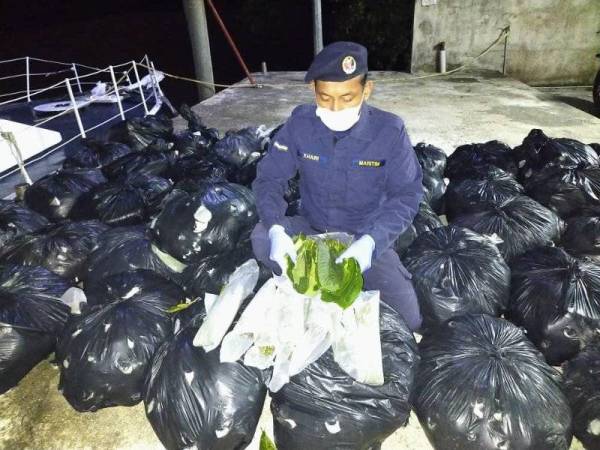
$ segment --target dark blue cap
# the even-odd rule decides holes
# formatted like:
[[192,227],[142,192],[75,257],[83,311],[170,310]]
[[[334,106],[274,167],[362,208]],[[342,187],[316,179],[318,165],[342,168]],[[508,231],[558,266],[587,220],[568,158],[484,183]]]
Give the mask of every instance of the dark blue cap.
[[329,81],[345,81],[368,72],[367,59],[368,54],[367,49],[363,46],[353,42],[340,41],[332,43],[325,47],[315,57],[305,76],[305,82],[309,82],[314,80]]

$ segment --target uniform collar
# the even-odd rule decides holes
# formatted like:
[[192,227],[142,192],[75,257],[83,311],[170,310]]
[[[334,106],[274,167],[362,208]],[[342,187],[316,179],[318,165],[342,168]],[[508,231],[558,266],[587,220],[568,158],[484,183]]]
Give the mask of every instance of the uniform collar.
[[[355,139],[367,142],[373,139],[370,126],[371,107],[364,101],[361,107],[359,121],[351,128],[348,136],[350,136]],[[334,132],[325,126],[321,120],[315,115],[316,105],[313,105],[312,112],[315,122],[315,133],[318,137],[325,138],[331,138],[334,134]]]

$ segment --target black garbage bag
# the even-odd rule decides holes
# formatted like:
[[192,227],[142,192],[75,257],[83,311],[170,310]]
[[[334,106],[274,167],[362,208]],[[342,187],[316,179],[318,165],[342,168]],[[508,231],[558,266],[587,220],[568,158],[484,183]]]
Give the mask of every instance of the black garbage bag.
[[68,281],[42,267],[34,267],[5,264],[0,267],[0,322],[14,326],[39,331],[55,336],[61,332],[69,315],[69,307],[59,299],[70,286]]
[[288,181],[288,186],[284,194],[284,200],[288,203],[288,207],[286,211],[286,216],[294,216],[300,214],[301,203],[299,187],[299,182],[300,178],[298,173],[297,175]]
[[192,132],[201,132],[206,128],[200,116],[194,112],[188,104],[184,103],[180,106],[179,111],[180,115],[187,121],[188,129]]
[[431,208],[427,202],[422,201],[419,206],[419,210],[412,223],[407,230],[398,237],[394,244],[395,251],[401,256],[403,256],[406,250],[414,241],[416,237],[427,231],[444,226],[444,225],[439,217]]
[[126,155],[132,152],[132,149],[126,144],[114,142],[104,142],[93,139],[86,139],[81,146],[66,147],[65,152],[65,160],[63,163],[63,168],[101,168]]
[[174,302],[181,303],[185,298],[185,294],[181,287],[172,281],[152,271],[144,269],[137,269],[127,272],[118,273],[106,276],[91,286],[85,288],[86,298],[86,307],[94,307],[98,305],[103,305],[128,299],[135,295],[145,295],[155,293],[160,294],[159,297],[170,304]]
[[583,258],[591,258],[600,264],[600,217],[573,217],[567,221],[566,229],[561,240],[561,244],[571,255]]
[[147,215],[152,215],[156,213],[160,210],[163,199],[170,193],[173,188],[173,183],[169,180],[165,178],[152,175],[138,174],[127,179],[127,182],[133,187],[138,189],[143,198]]
[[458,215],[471,212],[483,203],[490,203],[496,205],[500,204],[516,196],[524,194],[524,188],[521,186],[513,175],[499,168],[491,168],[488,172],[481,174],[474,174],[474,178],[464,179],[460,179],[456,181],[451,181],[447,188],[445,195],[445,212],[448,218],[451,220]]
[[191,345],[198,328],[193,324],[182,329],[172,340],[161,347],[153,358],[151,370],[149,370],[144,401],[147,416],[156,434],[164,446],[170,450],[189,448],[220,450],[243,449],[249,445],[254,435],[262,410],[266,394],[266,388],[261,370],[238,363],[219,363],[219,348],[207,353],[202,348]]
[[0,395],[18,384],[21,379],[36,365],[53,351],[57,338],[69,316],[69,307],[60,301],[60,298],[70,286],[67,281],[43,268],[9,265],[1,265],[0,270]]
[[138,269],[146,269],[177,282],[181,273],[185,267],[182,263],[155,247],[147,233],[143,228],[129,227],[117,227],[106,232],[102,235],[96,248],[89,256],[85,263],[83,272],[84,284],[86,290],[107,276],[115,274],[128,272]]
[[53,221],[60,221],[68,218],[71,210],[82,195],[90,191],[95,187],[107,181],[98,169],[65,169],[60,171],[50,174],[38,180],[30,186],[28,188],[25,193],[25,202],[28,207],[41,214]]
[[0,249],[0,264],[9,264],[44,267],[54,273],[67,279],[77,281],[82,275],[84,261],[96,246],[102,233],[106,231],[109,227],[97,221],[83,221],[81,222],[69,222],[53,225],[29,234],[19,236]]
[[173,127],[171,120],[163,116],[149,116],[143,117],[135,117],[126,121],[124,125],[118,125],[111,128],[111,133],[108,140],[114,140],[128,144],[136,151],[143,150],[159,138],[169,142],[172,139]]
[[264,149],[269,140],[267,130],[263,127],[257,128],[247,128],[237,131],[228,131],[224,137],[215,143],[212,150],[218,157],[223,162],[234,169],[230,171],[228,179],[231,182],[249,186],[256,177],[256,167],[264,152]]
[[22,205],[10,200],[0,200],[0,251],[11,240],[21,235],[34,232],[44,227],[49,224],[48,220],[43,216],[33,211]]
[[498,204],[482,204],[474,208],[472,212],[457,216],[451,221],[455,225],[468,228],[480,234],[490,236],[496,235],[502,240],[497,245],[505,260],[509,261],[514,257],[531,249],[559,240],[564,224],[560,218],[552,211],[526,196],[522,195],[508,199]]
[[570,405],[573,417],[573,433],[579,439],[586,449],[596,450],[600,448],[600,379],[598,375],[600,371],[600,343],[597,338],[574,358],[563,365],[564,383],[564,391]]
[[600,143],[590,143],[588,144],[596,153],[596,154],[600,156]]
[[149,271],[136,271],[129,273],[119,274],[108,277],[95,286],[100,292],[88,291],[95,302],[105,303],[85,309],[81,316],[74,316],[69,322],[58,342],[56,355],[61,371],[59,388],[69,403],[78,411],[95,411],[101,408],[120,405],[127,406],[134,405],[142,399],[146,374],[152,357],[160,345],[172,335],[172,322],[168,309],[181,302],[184,293],[171,282]]
[[444,172],[446,167],[447,157],[443,150],[435,146],[426,144],[421,142],[417,144],[414,148],[417,158],[422,168],[423,173],[433,175],[440,179],[444,178]]
[[560,138],[554,139],[547,136],[539,129],[533,129],[523,141],[523,143],[514,150],[515,156],[519,169],[519,178],[524,181],[529,178],[536,172],[543,168],[553,167],[562,168],[575,168],[579,166],[598,166],[600,163],[600,159],[593,149],[593,148],[578,141],[566,138]]
[[212,143],[210,139],[205,136],[199,131],[194,132],[185,130],[174,137],[174,145],[173,149],[178,157],[193,156],[202,157],[211,147]]
[[284,385],[278,392],[272,394],[271,410],[273,415],[274,433],[277,447],[283,450],[314,450],[345,449],[367,450],[383,441],[398,428],[406,425],[411,409],[410,403],[419,357],[414,337],[398,313],[382,302],[380,306],[380,325],[383,368],[385,383],[381,386],[371,386],[357,382],[343,371],[336,363],[331,349]]
[[209,154],[201,158],[194,156],[186,156],[181,158],[176,161],[168,172],[168,177],[176,182],[185,181],[188,183],[227,181],[232,170],[225,164],[217,159],[215,155]]
[[188,130],[192,132],[201,132],[209,141],[211,147],[219,138],[219,133],[217,129],[213,128],[207,128],[202,121],[199,115],[198,115],[186,104],[182,104],[179,110],[180,114],[187,122],[188,126]]
[[443,212],[443,198],[447,187],[446,180],[435,175],[431,175],[423,172],[422,185],[423,183],[423,199],[431,206],[434,211],[439,212]]
[[567,169],[550,166],[537,171],[523,183],[528,195],[555,212],[564,219],[577,215],[600,215],[600,167],[580,167],[573,169]]
[[581,348],[594,337],[595,330],[600,327],[600,266],[591,262],[578,260],[567,254],[563,249],[548,246],[535,249],[512,260],[511,294],[508,318],[518,325],[524,327],[530,340],[541,350],[549,364],[557,365],[577,354]]
[[237,248],[230,252],[212,255],[205,257],[197,263],[191,264],[183,271],[181,283],[186,293],[191,297],[199,297],[204,298],[205,293],[209,293],[218,295],[235,269],[248,260],[254,258],[253,252],[249,241],[239,243]]
[[17,327],[6,324],[0,322],[0,395],[6,392],[17,385],[36,365],[47,357],[54,350],[56,339],[54,336],[41,332],[22,327]]
[[258,159],[262,155],[265,142],[268,138],[268,134],[263,126],[258,128],[246,128],[236,131],[228,131],[225,136],[214,144],[212,151],[214,151],[221,161],[238,169],[244,168]]
[[121,226],[141,224],[146,221],[147,217],[145,200],[141,190],[126,183],[116,182],[112,182],[98,186],[91,191],[80,200],[72,213],[72,217],[83,219],[97,219],[108,225],[115,226]]
[[571,442],[571,413],[566,399],[561,390],[559,372],[547,365],[540,354],[527,339],[522,330],[507,321],[484,315],[465,315],[451,320],[424,336],[419,345],[422,359],[417,373],[414,405],[421,425],[434,448],[448,450],[542,449],[547,450],[567,450]]
[[463,145],[458,147],[447,159],[445,174],[452,181],[467,178],[472,178],[477,174],[484,174],[490,170],[490,168],[496,167],[513,174],[517,174],[517,167],[512,149],[504,143],[497,141],[490,141],[485,143]]
[[452,317],[469,313],[483,313],[498,317],[506,308],[509,297],[510,270],[501,255],[497,247],[490,239],[465,228],[452,225],[434,229],[420,235],[407,250],[402,261],[411,274],[422,314],[424,327],[434,327]]
[[258,220],[253,193],[245,187],[230,183],[203,183],[195,194],[174,190],[166,200],[163,209],[152,226],[156,244],[165,252],[185,263],[198,262],[206,256],[229,252],[236,248],[238,242],[247,239]]
[[133,176],[140,175],[148,175],[161,176],[167,174],[175,161],[175,154],[171,151],[162,151],[147,150],[129,153],[123,157],[116,160],[102,169],[108,179],[113,180],[121,181]]

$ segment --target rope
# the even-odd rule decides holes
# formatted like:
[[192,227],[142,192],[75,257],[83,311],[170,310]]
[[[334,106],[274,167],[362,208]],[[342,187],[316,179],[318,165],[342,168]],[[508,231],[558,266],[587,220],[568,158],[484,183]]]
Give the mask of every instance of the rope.
[[[92,66],[90,66],[78,63],[68,63],[52,60],[43,59],[34,57],[29,57],[30,60],[35,61],[51,63],[60,65],[71,66],[74,64],[77,66],[86,68],[92,70],[99,70],[100,68]],[[21,58],[24,59],[26,58]]]
[[27,58],[23,57],[19,57],[21,58],[17,58],[6,60],[4,60],[0,61],[0,64],[8,63],[18,61],[24,60]]
[[[29,76],[43,76],[47,77],[53,75],[59,74],[67,72],[71,72],[71,69],[63,69],[65,70],[61,70],[52,72],[33,73],[29,73]],[[0,81],[9,79],[13,79],[22,77],[26,77],[28,75],[25,73],[23,74],[19,74],[2,77],[0,77]]]
[[[457,72],[466,68],[485,55],[490,51],[503,39],[510,35],[509,27],[502,29],[498,37],[484,50],[478,55],[474,57],[468,62],[452,70],[442,73],[429,74],[420,76],[416,76],[405,79],[401,79],[387,80],[388,79],[377,80],[377,83],[397,83],[408,82],[417,79],[421,79],[447,76]],[[213,83],[188,77],[177,75],[161,70],[164,75],[170,78],[191,82],[198,84],[209,86],[227,88],[260,88],[269,87],[273,88],[290,87],[296,87],[305,86],[305,83],[287,83],[277,84],[259,83],[255,86],[250,84],[225,84]],[[141,63],[139,65],[149,70],[151,68]]]
[[21,151],[14,136],[14,133],[10,132],[4,132],[0,131],[0,136],[8,142],[11,151],[14,157],[17,162],[18,167],[22,174],[27,184],[31,185],[32,181],[29,175],[26,170],[24,165]]
[[[0,106],[16,102],[27,99],[42,92],[58,88],[65,84],[63,80],[55,84],[45,88],[36,90],[30,90],[30,95],[24,95],[20,97],[2,102],[0,102]],[[78,77],[79,79],[87,77],[101,73],[109,72],[108,68],[104,69],[99,69],[98,71],[80,76]],[[0,94],[0,97],[5,97],[22,93],[28,93],[24,90],[22,91],[17,91],[12,93],[4,94]],[[131,66],[125,73],[119,80],[118,83],[120,83],[126,76],[125,74],[129,74],[133,68]],[[92,82],[81,82],[81,84],[97,84]],[[72,77],[68,80],[73,81],[77,80],[77,77]],[[130,65],[132,63],[125,63]]]

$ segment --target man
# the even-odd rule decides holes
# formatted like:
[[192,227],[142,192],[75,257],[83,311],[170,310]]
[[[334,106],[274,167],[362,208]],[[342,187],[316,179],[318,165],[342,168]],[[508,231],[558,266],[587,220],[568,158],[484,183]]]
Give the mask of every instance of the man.
[[[307,235],[338,231],[354,234],[355,240],[337,261],[355,258],[363,273],[365,290],[380,290],[381,299],[397,310],[412,330],[417,330],[422,322],[410,275],[391,246],[398,236],[408,228],[417,212],[422,195],[422,173],[402,120],[397,116],[366,104],[373,89],[373,82],[367,79],[367,49],[353,42],[335,42],[326,47],[316,56],[304,79],[314,87],[316,104],[299,105],[275,137],[267,154],[258,165],[257,176],[253,184],[260,221],[252,233],[252,246],[257,258],[278,273],[285,268],[287,254],[295,261],[297,257],[291,236],[303,233]],[[298,171],[300,176],[301,215],[285,217],[287,205],[283,195],[289,181]]]

